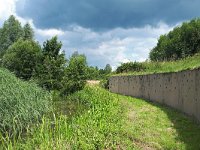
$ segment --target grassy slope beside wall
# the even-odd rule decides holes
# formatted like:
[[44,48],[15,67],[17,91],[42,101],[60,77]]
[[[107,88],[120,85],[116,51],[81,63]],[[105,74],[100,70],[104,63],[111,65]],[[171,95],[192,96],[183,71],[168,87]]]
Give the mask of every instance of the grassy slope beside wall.
[[70,119],[66,115],[55,116],[53,120],[49,120],[48,118],[43,118],[42,123],[38,126],[29,130],[28,135],[25,139],[18,139],[13,143],[8,140],[5,141],[5,148],[14,149],[39,149],[43,150],[50,149],[102,149],[137,149],[135,150],[144,149],[176,149],[180,150],[193,149],[200,149],[200,126],[184,115],[174,110],[152,103],[146,102],[142,100],[110,93],[103,89],[96,87],[86,87],[85,89],[70,96],[69,98],[79,103],[86,104],[88,107],[87,111],[74,116]]
[[49,110],[50,106],[49,104],[51,99],[49,94],[41,89],[42,88],[38,88],[35,84],[22,81],[14,76],[14,75],[7,70],[5,69],[0,68],[0,133],[4,134],[13,135],[16,133],[23,132],[21,131],[27,127],[27,126],[36,121],[45,113]]
[[143,63],[146,67],[146,69],[140,72],[129,72],[125,73],[117,74],[114,76],[127,75],[141,75],[148,74],[159,73],[172,72],[176,72],[184,70],[189,70],[193,69],[198,68],[200,67],[200,55],[199,53],[194,56],[185,58],[185,59],[180,60],[176,61],[160,62],[143,62]]

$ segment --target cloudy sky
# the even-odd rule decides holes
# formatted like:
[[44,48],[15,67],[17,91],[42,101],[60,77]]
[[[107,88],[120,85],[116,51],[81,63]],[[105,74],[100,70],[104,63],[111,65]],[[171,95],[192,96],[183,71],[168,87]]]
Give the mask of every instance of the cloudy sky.
[[3,23],[12,13],[23,23],[30,22],[35,32],[35,38],[41,43],[56,34],[63,43],[63,49],[68,57],[75,51],[86,54],[89,65],[103,67],[108,63],[115,67],[123,62],[134,61],[143,61],[147,59],[149,51],[155,46],[160,35],[169,32],[174,27],[178,25],[182,22],[200,16],[200,0],[0,0],[0,27]]

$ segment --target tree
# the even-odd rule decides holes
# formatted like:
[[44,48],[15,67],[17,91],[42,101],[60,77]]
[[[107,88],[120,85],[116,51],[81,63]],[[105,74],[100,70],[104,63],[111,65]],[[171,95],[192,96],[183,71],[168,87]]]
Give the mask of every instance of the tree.
[[180,27],[177,27],[175,28],[167,34],[165,35],[160,36],[160,37],[156,46],[151,51],[149,56],[152,61],[162,61],[167,60],[167,61],[180,59],[189,56],[193,55],[196,53],[200,52],[200,19],[195,19],[188,22],[183,23]]
[[49,41],[48,39],[45,43],[44,41],[43,48],[43,52],[44,56],[48,56],[57,59],[55,58],[60,57],[60,56],[59,52],[60,54],[62,46],[61,40],[59,43],[58,40],[57,36],[52,37]]
[[23,41],[24,40],[19,40],[15,43],[8,49],[3,58],[3,66],[16,74],[16,76],[23,79],[28,80],[32,77],[33,74],[36,70],[38,64],[41,57],[41,48],[39,44],[33,41],[29,40]]
[[66,61],[64,53],[61,52],[62,43],[57,41],[59,40],[57,38],[56,36],[46,41],[43,45],[42,56],[41,63],[38,67],[37,73],[36,73],[35,77],[37,80],[40,86],[44,87],[49,90],[61,90],[63,87],[62,81],[64,77],[65,73]]
[[24,40],[33,40],[34,36],[34,32],[32,28],[29,23],[26,23],[23,28],[24,32]]
[[92,80],[99,79],[99,72],[98,67],[89,66],[91,67],[87,67],[87,78],[88,80]]
[[11,15],[8,20],[5,21],[1,30],[0,31],[0,58],[2,58],[4,54],[9,47],[10,46],[15,42],[21,38],[23,38],[23,33],[24,35],[23,29],[19,21],[12,15]]
[[109,65],[111,64],[107,64],[104,69],[105,74],[110,74],[112,71],[112,67]]
[[69,61],[68,65],[66,69],[65,77],[63,81],[65,86],[62,92],[62,94],[67,95],[77,91],[83,89],[86,83],[87,73],[87,64],[85,55],[81,55],[77,54],[79,55],[72,55],[72,56]]

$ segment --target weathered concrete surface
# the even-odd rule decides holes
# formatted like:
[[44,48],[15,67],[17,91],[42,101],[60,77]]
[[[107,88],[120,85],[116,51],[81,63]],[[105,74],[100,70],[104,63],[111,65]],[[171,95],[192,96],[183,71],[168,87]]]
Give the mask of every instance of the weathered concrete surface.
[[131,76],[114,76],[109,79],[109,89],[111,92],[129,96],[132,96],[137,98],[141,98],[152,101],[167,105],[174,108],[179,110],[189,115],[195,117],[200,122],[200,68],[193,70],[188,70],[175,73],[164,73],[147,75]]

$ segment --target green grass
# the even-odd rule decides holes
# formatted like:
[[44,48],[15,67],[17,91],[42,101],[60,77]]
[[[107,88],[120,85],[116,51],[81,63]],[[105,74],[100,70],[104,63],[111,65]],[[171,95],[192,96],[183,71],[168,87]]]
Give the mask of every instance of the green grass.
[[[116,96],[102,89],[95,87],[93,88],[87,87],[81,91],[76,93],[69,97],[70,101],[75,101],[81,105],[88,107],[85,111],[81,111],[77,110],[77,114],[69,117],[68,115],[54,115],[53,119],[49,119],[46,117],[43,118],[42,123],[38,126],[34,128],[27,130],[27,134],[25,139],[14,139],[15,142],[10,141],[9,139],[5,139],[3,143],[3,148],[18,149],[55,149],[94,149],[115,148],[120,141],[119,135],[122,125],[120,119],[122,118],[121,113],[121,107]],[[60,104],[64,105],[65,101]]]
[[0,135],[13,136],[21,133],[27,126],[31,125],[39,120],[42,116],[45,113],[49,110],[50,106],[50,94],[49,94],[36,86],[35,84],[31,83],[25,82],[17,78],[11,73],[8,70],[0,68]]
[[[147,102],[142,100],[110,93],[110,92],[96,86],[92,87],[87,86],[82,90],[66,98],[66,101],[60,101],[56,102],[55,112],[60,111],[51,119],[48,117],[43,117],[42,122],[36,126],[28,129],[27,130],[26,136],[14,139],[4,138],[0,137],[2,144],[2,148],[7,149],[66,149],[175,149],[179,150],[200,149],[200,125],[197,124],[189,118],[181,113],[166,107],[160,105]],[[72,113],[64,109],[71,109]]]
[[126,109],[125,122],[125,133],[127,137],[131,141],[132,141],[136,149],[159,149],[172,150],[170,149],[177,150],[195,150],[200,149],[200,125],[190,118],[179,112],[170,108],[153,103],[149,102],[139,99],[132,98],[130,97],[120,96],[122,104]]
[[146,69],[140,72],[130,72],[118,74],[113,75],[115,76],[124,75],[142,75],[147,74],[162,73],[173,72],[177,72],[185,70],[191,70],[200,67],[200,55],[199,53],[193,56],[189,57],[176,61],[158,62],[143,62],[143,63],[146,67]]

